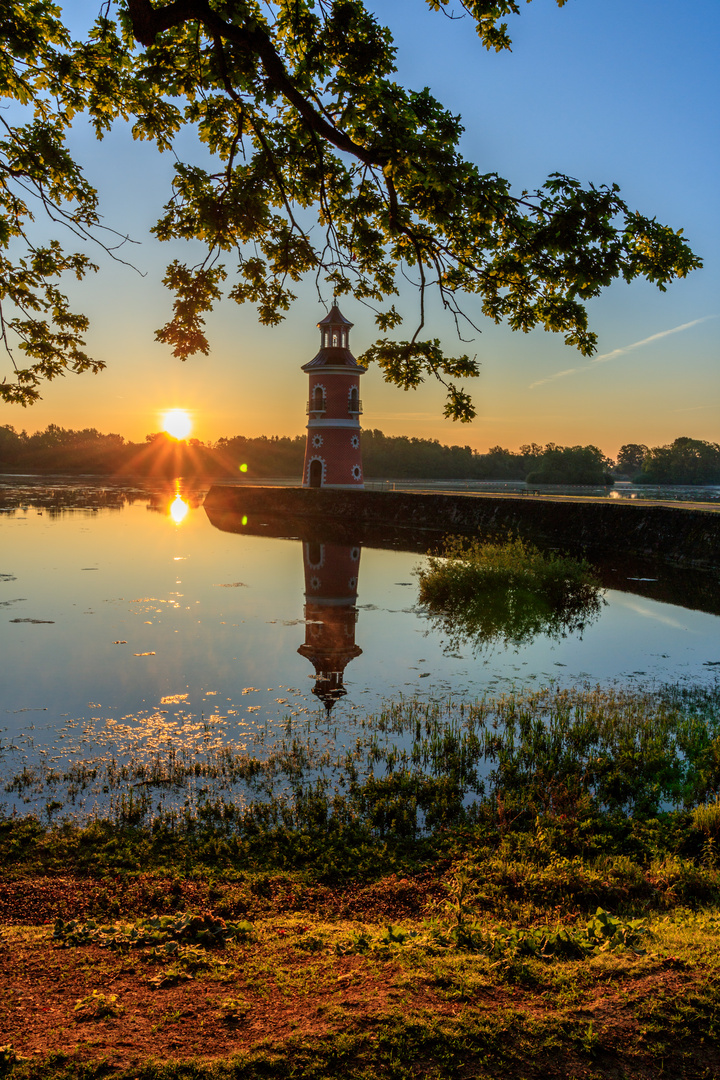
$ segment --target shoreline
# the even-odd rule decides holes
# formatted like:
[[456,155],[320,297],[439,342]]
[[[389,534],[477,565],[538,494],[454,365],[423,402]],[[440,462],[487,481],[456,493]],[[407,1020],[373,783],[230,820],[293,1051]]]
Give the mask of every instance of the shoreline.
[[430,536],[514,534],[573,553],[631,555],[660,560],[671,565],[712,571],[720,567],[720,515],[713,510],[651,502],[608,502],[575,496],[458,493],[446,494],[388,491],[357,491],[213,484],[205,496],[204,508],[214,525],[235,532],[252,518],[281,520],[286,530],[311,524],[340,523],[352,530],[357,542],[378,529],[391,529],[394,533],[423,532]]

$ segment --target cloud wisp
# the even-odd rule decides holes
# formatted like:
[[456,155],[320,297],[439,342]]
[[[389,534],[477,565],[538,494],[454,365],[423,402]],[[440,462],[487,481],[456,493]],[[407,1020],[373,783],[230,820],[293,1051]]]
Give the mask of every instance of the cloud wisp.
[[672,410],[675,413],[682,413],[700,411],[705,411],[710,409],[714,410],[718,410],[718,402],[716,401],[710,402],[712,403],[697,406],[681,408]]
[[529,389],[533,389],[542,385],[564,377],[586,371],[598,364],[610,361],[652,343],[674,334],[679,333],[718,316],[713,314],[699,318],[664,331],[659,332],[641,340],[600,355],[583,365],[563,370],[529,384]]

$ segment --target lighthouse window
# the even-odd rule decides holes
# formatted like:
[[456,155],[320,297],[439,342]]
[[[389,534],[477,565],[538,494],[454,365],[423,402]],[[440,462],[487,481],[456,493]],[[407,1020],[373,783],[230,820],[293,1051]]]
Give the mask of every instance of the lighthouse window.
[[308,564],[313,568],[317,568],[323,565],[324,559],[323,546],[318,542],[310,542],[307,547]]
[[342,344],[345,349],[347,346],[347,331],[343,331],[342,336]]
[[349,399],[349,412],[358,412],[358,391],[356,387],[354,387],[350,390]]
[[323,438],[320,434],[315,434],[312,439],[312,443],[313,447],[318,448],[322,446],[323,442]]
[[354,480],[360,480],[362,475],[360,467],[356,464],[352,469],[352,476]]
[[320,410],[324,409],[324,392],[322,386],[315,386],[313,394],[313,406],[314,410]]
[[338,347],[338,334],[337,332],[333,332],[332,341],[333,347]]
[[354,449],[358,449],[360,445],[360,441],[358,435],[353,435],[351,438],[351,445]]

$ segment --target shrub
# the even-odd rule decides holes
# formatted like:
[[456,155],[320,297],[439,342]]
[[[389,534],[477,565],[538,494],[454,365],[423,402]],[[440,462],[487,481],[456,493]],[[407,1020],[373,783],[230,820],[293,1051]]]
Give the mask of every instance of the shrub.
[[544,553],[534,546],[518,538],[498,543],[465,540],[455,537],[448,542],[443,557],[431,557],[426,567],[419,570],[420,588],[419,599],[431,616],[436,618],[453,643],[470,640],[481,646],[495,640],[518,645],[542,632],[557,636],[580,630],[600,611],[600,584],[588,562],[552,553]]

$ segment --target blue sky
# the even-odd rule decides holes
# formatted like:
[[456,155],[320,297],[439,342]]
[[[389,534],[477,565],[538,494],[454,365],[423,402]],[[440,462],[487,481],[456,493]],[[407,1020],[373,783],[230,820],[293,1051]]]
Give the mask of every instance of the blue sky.
[[[706,266],[662,293],[647,283],[615,284],[589,306],[590,324],[599,334],[598,355],[590,363],[556,336],[539,331],[522,336],[480,318],[481,334],[467,347],[481,362],[481,377],[468,384],[479,410],[472,426],[442,419],[443,391],[431,385],[407,394],[385,385],[372,367],[363,380],[364,426],[484,448],[498,444],[514,448],[523,442],[594,443],[613,455],[623,442],[667,443],[680,434],[720,441],[720,148],[718,135],[720,12],[719,0],[700,0],[684,5],[661,0],[571,0],[560,10],[552,0],[532,0],[510,24],[513,54],[488,54],[481,48],[468,19],[451,20],[426,8],[421,0],[391,0],[374,8],[396,35],[399,77],[414,89],[426,85],[465,122],[464,153],[484,170],[504,174],[517,189],[538,187],[553,170],[598,183],[618,182],[629,205],[683,231]],[[144,275],[102,259],[100,273],[78,291],[76,303],[92,317],[89,347],[109,363],[105,374],[62,379],[48,386],[42,402],[28,410],[0,405],[0,421],[33,430],[53,421],[67,427],[93,426],[137,439],[159,427],[159,413],[172,406],[191,409],[201,439],[238,434],[298,434],[304,430],[305,381],[299,366],[313,356],[318,338],[315,324],[324,313],[308,286],[279,329],[260,328],[252,308],[226,303],[210,320],[211,355],[181,364],[153,340],[154,330],[166,320],[170,302],[160,283],[165,264],[177,253],[148,235],[169,190],[173,162],[149,146],[135,143],[120,125],[101,145],[79,126],[73,144],[100,192],[106,222],[139,241],[130,256]],[[371,316],[351,301],[343,301],[343,312],[355,323],[352,344],[358,354],[375,335]],[[459,351],[452,323],[432,308],[427,334],[440,337],[450,353]],[[73,19],[86,18],[95,6],[79,2],[64,5]],[[415,307],[408,291],[399,302],[411,328]],[[480,307],[471,297],[466,308],[471,317]]]

